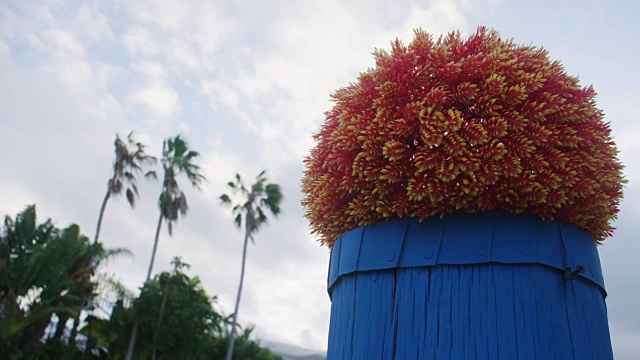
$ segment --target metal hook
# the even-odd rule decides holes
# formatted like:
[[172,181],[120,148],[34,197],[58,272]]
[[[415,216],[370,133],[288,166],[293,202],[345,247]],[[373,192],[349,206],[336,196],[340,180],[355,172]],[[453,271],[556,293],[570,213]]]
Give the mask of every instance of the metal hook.
[[575,270],[572,271],[570,267],[569,267],[565,269],[564,278],[565,282],[567,282],[573,280],[578,277],[578,275],[585,272],[586,268],[582,264],[578,264],[575,269]]

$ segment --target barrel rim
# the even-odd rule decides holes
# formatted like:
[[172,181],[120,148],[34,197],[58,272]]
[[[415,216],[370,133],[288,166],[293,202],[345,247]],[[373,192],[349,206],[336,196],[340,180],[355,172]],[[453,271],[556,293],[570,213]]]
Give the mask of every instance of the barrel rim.
[[330,259],[328,278],[328,292],[331,297],[332,288],[341,277],[358,272],[446,265],[467,265],[497,263],[506,264],[540,264],[554,268],[563,272],[576,270],[580,266],[584,267],[584,272],[575,274],[580,278],[588,280],[600,287],[605,297],[606,291],[596,244],[588,233],[568,223],[541,219],[535,216],[498,212],[450,214],[443,217],[430,217],[421,221],[416,218],[405,218],[359,227],[341,235],[333,246]]

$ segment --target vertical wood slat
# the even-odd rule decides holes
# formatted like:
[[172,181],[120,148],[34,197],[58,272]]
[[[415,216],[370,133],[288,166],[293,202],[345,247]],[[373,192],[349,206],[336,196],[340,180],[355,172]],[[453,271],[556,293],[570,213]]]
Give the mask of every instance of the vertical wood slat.
[[[586,233],[566,224],[540,220],[533,217],[498,213],[480,214],[457,214],[443,218],[429,218],[422,222],[411,219],[404,219],[358,228],[342,235],[333,248],[328,279],[329,291],[332,301],[328,359],[613,359],[606,310],[604,284],[596,247]],[[573,280],[566,282],[564,272],[567,267],[574,269],[580,263],[588,270]]]
[[359,273],[341,278],[333,292],[328,359],[584,359],[612,359],[604,299],[598,287],[586,280],[580,279],[564,283],[562,273],[540,264],[509,265],[490,263],[474,265],[444,265],[420,268],[407,268]]

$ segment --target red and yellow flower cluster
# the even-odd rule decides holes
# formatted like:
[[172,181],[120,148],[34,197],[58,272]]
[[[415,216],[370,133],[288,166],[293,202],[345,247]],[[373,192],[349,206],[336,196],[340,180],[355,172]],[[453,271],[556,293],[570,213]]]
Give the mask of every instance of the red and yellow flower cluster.
[[599,243],[613,233],[610,221],[616,217],[624,181],[616,147],[602,113],[595,104],[593,87],[580,87],[578,78],[567,75],[559,62],[550,60],[546,51],[535,46],[521,46],[502,39],[496,31],[479,28],[475,34],[465,39],[457,32],[434,41],[432,36],[420,30],[415,32],[415,39],[407,47],[396,39],[390,53],[378,50],[374,52],[376,66],[359,76],[358,82],[333,92],[334,108],[326,113],[326,120],[314,138],[317,144],[305,160],[306,168],[302,186],[305,197],[302,203],[314,232],[320,235],[322,244],[332,246],[339,235],[356,227],[402,217],[426,217],[456,212],[502,211],[519,214],[534,214],[543,218],[568,222],[586,231]]

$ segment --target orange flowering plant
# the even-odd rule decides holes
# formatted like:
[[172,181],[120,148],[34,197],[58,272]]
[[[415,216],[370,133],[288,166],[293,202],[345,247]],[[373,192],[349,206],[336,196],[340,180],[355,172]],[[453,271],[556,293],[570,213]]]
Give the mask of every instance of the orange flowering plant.
[[466,39],[456,32],[435,40],[423,30],[416,30],[413,40],[407,47],[396,39],[390,53],[380,49],[374,52],[376,66],[360,75],[357,82],[332,93],[334,104],[319,132],[313,136],[317,144],[305,161],[307,167],[301,184],[305,196],[302,202],[314,233],[320,234],[322,243],[331,247],[339,235],[356,227],[404,217],[423,218],[460,211],[467,212],[502,211],[519,214],[530,214],[571,223],[589,233],[597,243],[613,233],[611,222],[616,216],[624,182],[617,149],[611,137],[609,124],[603,121],[603,112],[596,107],[593,87],[580,87],[578,78],[567,75],[559,62],[550,60],[546,50],[533,46],[522,46],[500,38],[497,32],[482,27]]

